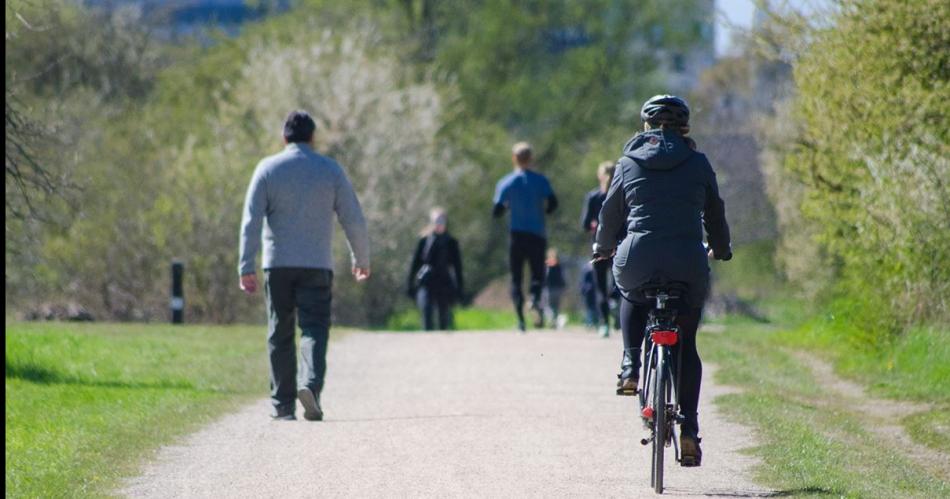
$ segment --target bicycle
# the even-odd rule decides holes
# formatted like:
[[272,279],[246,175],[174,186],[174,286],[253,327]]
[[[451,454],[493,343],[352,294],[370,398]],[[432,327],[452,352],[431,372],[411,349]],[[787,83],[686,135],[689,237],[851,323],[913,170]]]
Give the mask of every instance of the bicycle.
[[[672,348],[679,341],[679,328],[676,323],[676,307],[670,307],[672,301],[682,298],[688,290],[687,283],[673,282],[647,284],[639,289],[644,296],[655,303],[649,312],[644,340],[650,347],[646,352],[642,368],[642,386],[638,391],[641,418],[651,434],[649,438],[641,439],[642,446],[652,443],[651,464],[651,485],[657,494],[663,494],[664,455],[666,447],[673,446],[675,460],[683,465],[694,466],[695,462],[683,463],[673,424],[682,424],[685,419],[679,411],[679,391],[674,382],[680,379],[679,367],[681,363],[679,357],[676,363],[677,373],[673,376]],[[606,257],[595,253],[591,263]]]
[[663,494],[664,465],[665,449],[673,445],[675,461],[687,466],[694,463],[684,463],[678,446],[674,424],[682,424],[684,419],[679,410],[679,391],[674,380],[679,380],[679,358],[675,364],[677,370],[675,378],[673,374],[672,349],[679,341],[679,328],[676,324],[676,309],[669,303],[679,299],[686,293],[687,287],[682,283],[672,283],[643,288],[643,293],[647,298],[655,301],[655,305],[649,312],[645,338],[649,346],[643,361],[642,387],[639,393],[640,414],[646,427],[650,430],[651,436],[640,440],[642,445],[652,444],[651,469],[651,485],[657,494]]

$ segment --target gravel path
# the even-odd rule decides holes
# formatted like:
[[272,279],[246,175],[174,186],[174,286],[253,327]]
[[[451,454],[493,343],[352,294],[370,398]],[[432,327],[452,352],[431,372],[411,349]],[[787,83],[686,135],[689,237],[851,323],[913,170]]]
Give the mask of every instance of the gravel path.
[[[269,402],[264,399],[227,416],[203,430],[159,451],[157,459],[119,493],[138,497],[653,497],[649,484],[650,449],[638,443],[645,433],[636,415],[636,399],[612,394],[621,351],[620,337],[604,340],[580,330],[563,332],[530,332],[526,336],[508,332],[438,333],[353,333],[331,344],[327,387],[323,396],[325,422],[276,422],[268,420]],[[754,461],[741,450],[754,444],[749,430],[719,416],[711,401],[726,390],[711,383],[712,366],[706,365],[700,416],[705,459],[701,468],[667,467],[667,494],[676,497],[764,497],[771,492],[752,483],[748,472]]]

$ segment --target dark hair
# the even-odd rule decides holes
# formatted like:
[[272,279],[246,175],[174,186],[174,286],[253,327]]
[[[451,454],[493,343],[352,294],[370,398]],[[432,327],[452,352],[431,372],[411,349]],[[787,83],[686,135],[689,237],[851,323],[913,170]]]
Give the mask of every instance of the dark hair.
[[288,143],[306,143],[312,140],[315,129],[315,123],[311,117],[306,111],[296,110],[289,113],[286,119],[283,130],[283,136]]

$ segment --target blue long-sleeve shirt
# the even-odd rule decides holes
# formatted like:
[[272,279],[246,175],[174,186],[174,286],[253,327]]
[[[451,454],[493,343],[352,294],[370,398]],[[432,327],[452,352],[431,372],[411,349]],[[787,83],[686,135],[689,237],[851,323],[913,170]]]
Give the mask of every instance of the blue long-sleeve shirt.
[[497,183],[493,200],[495,216],[500,216],[506,208],[510,210],[510,231],[515,232],[525,232],[546,238],[544,214],[553,212],[557,206],[557,199],[547,178],[542,174],[529,170],[520,169],[505,176]]

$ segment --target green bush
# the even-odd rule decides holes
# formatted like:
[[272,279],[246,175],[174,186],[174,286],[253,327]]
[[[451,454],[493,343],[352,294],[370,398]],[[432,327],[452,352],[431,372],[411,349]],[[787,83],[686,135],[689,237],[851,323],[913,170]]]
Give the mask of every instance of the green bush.
[[797,124],[795,142],[782,160],[782,180],[790,189],[773,189],[773,198],[794,197],[800,231],[786,224],[784,242],[794,239],[795,245],[784,244],[786,267],[804,267],[800,282],[817,278],[820,290],[853,323],[844,330],[872,343],[913,323],[950,321],[950,157],[948,153],[950,94],[950,37],[946,28],[950,23],[950,4],[939,0],[840,0],[831,23],[808,34],[809,42],[795,65],[794,76],[797,91],[789,115]]

